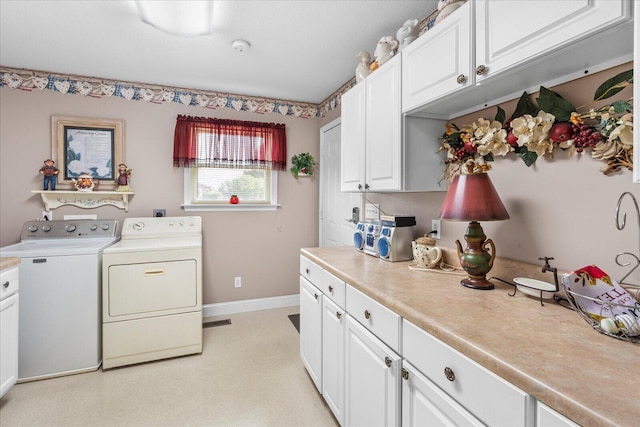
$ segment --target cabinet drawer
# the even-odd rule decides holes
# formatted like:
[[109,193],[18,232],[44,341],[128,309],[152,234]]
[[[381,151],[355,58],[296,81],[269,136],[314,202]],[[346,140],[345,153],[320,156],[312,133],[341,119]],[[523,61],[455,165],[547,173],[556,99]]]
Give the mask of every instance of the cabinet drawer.
[[327,271],[323,269],[322,274],[322,284],[321,289],[324,294],[341,308],[344,309],[345,305],[345,289],[346,285],[345,282],[340,279]]
[[401,318],[400,316],[349,285],[346,285],[346,302],[347,312],[365,327],[395,351],[400,353],[400,340]]
[[[443,390],[483,422],[490,425],[530,426],[533,415],[533,398],[509,383],[404,319],[402,328],[403,356],[412,364]],[[445,371],[449,373],[449,380]]]
[[0,274],[0,300],[4,299],[17,292],[18,292],[19,282],[19,268],[17,265],[4,270]]
[[316,286],[320,287],[322,282],[322,273],[323,269],[319,266],[303,256],[300,256],[300,275],[304,277]]

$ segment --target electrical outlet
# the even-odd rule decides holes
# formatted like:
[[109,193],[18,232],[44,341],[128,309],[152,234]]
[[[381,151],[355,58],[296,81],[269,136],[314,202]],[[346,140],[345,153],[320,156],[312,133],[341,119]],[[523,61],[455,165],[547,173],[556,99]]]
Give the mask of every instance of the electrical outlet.
[[367,219],[371,219],[376,220],[380,219],[380,213],[379,204],[373,204],[367,203],[365,207],[365,218]]
[[234,278],[234,287],[236,288],[240,288],[242,286],[241,282],[241,278],[242,277],[238,276]]
[[438,219],[433,219],[431,228],[432,232],[431,236],[435,239],[440,239],[441,237],[441,221]]
[[49,221],[53,219],[52,212],[50,211],[42,211],[42,220],[44,220]]
[[154,209],[153,212],[153,217],[166,217],[166,210],[164,209]]

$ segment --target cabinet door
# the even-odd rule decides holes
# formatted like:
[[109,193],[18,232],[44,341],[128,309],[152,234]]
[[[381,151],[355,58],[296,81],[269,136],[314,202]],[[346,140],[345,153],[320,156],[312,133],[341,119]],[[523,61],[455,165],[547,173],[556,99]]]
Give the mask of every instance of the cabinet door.
[[322,293],[307,280],[303,277],[300,277],[300,353],[301,359],[319,392],[322,392]]
[[0,302],[0,398],[16,383],[18,376],[18,333],[19,311],[19,294],[16,293]]
[[428,426],[432,427],[443,426],[481,426],[485,425],[420,373],[405,360],[403,364],[402,375],[402,427],[415,427]]
[[443,21],[407,47],[402,52],[402,111],[406,112],[443,96],[457,91],[474,83],[474,74],[470,73],[473,59],[472,42],[472,10],[473,2],[467,2]]
[[399,54],[390,60],[366,78],[366,146],[365,153],[366,183],[371,191],[382,191],[401,190],[402,183],[401,168],[401,151],[402,147],[401,120],[401,58]]
[[365,180],[365,170],[364,166],[365,158],[365,88],[366,84],[363,80],[341,96],[341,191],[357,191],[364,190]]
[[400,426],[400,378],[401,360],[399,356],[347,314],[346,328],[345,351],[345,426],[361,426],[365,427],[386,426]]
[[578,427],[578,424],[575,423],[541,402],[537,402],[536,415],[536,427]]
[[476,77],[478,83],[503,71],[524,64],[562,47],[567,46],[595,33],[600,32],[627,19],[629,12],[628,7],[623,0],[576,0],[572,1],[540,0],[512,1],[508,2],[495,0],[477,0],[476,5],[476,58],[475,65],[486,67],[486,71]]
[[322,385],[323,395],[329,407],[340,424],[343,424],[344,414],[344,348],[345,326],[346,318],[345,311],[325,296],[323,296],[322,335]]

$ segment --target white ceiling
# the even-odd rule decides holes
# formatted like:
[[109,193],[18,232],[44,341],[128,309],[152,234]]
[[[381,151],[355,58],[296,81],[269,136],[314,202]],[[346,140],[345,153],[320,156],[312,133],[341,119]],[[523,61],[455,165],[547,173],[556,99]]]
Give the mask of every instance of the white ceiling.
[[[395,34],[406,20],[412,18],[422,19],[435,9],[438,0],[363,1],[358,0],[214,1],[214,31],[213,35],[191,38],[182,38],[166,34],[140,21],[133,1],[80,1],[0,0],[0,66],[115,80],[314,103],[320,103],[353,76],[357,61],[354,57],[360,50],[368,50],[372,55],[379,37]],[[232,49],[231,44],[236,38],[250,41],[251,49],[241,53]]]

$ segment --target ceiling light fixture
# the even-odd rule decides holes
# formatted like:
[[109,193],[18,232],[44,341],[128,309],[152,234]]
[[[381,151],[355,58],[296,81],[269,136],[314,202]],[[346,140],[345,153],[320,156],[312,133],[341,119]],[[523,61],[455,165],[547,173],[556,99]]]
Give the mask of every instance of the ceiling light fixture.
[[164,1],[142,0],[136,0],[135,2],[141,20],[157,29],[166,33],[182,37],[201,36],[211,34],[212,30],[213,10],[213,0],[207,0]]
[[232,47],[235,51],[240,52],[244,52],[244,51],[249,49],[250,45],[251,46],[249,42],[245,41],[246,40],[237,39],[232,42]]

